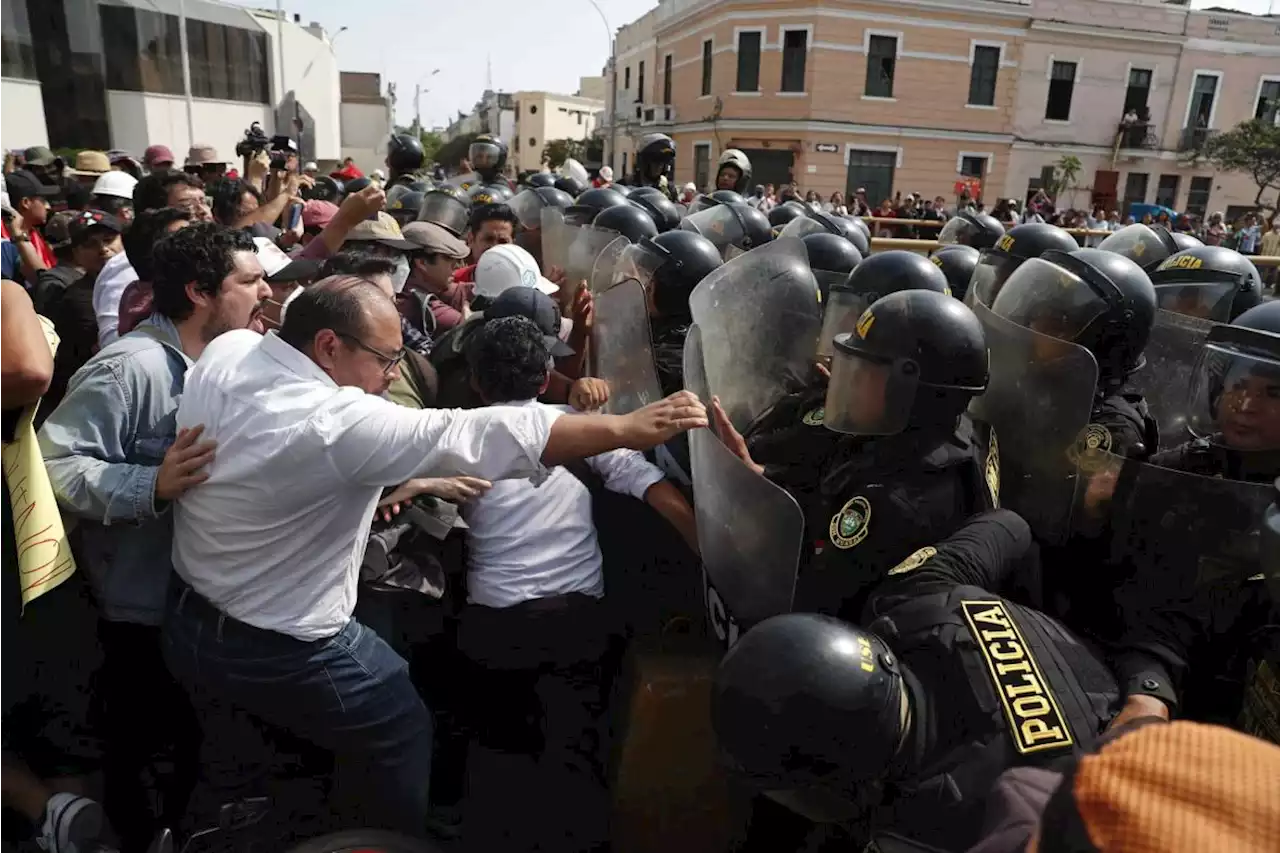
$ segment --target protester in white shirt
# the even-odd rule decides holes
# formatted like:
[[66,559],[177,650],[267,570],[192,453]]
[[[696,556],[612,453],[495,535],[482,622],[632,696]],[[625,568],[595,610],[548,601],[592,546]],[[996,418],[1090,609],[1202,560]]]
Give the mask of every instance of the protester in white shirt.
[[[470,411],[406,409],[382,398],[403,357],[399,315],[392,299],[364,279],[340,278],[317,282],[292,303],[278,334],[229,333],[214,341],[189,374],[177,418],[180,428],[200,426],[219,445],[207,481],[177,502],[174,519],[174,584],[164,629],[170,666],[196,697],[209,695],[337,753],[339,775],[360,778],[360,823],[420,834],[426,810],[431,753],[431,721],[400,657],[352,617],[359,571],[374,509],[384,489],[416,477],[466,474],[492,481],[513,477],[545,477],[547,467],[619,447],[647,449],[687,429],[706,425],[705,408],[685,391],[629,415],[562,417],[558,411],[500,407]],[[210,756],[206,762],[235,767],[239,756]]]
[[[499,481],[484,495],[462,506],[468,527],[468,605],[461,618],[458,648],[479,666],[470,688],[480,715],[481,740],[468,767],[470,794],[464,810],[464,836],[479,849],[593,850],[608,843],[608,799],[605,784],[607,722],[601,719],[609,688],[606,659],[614,629],[605,601],[605,570],[594,519],[592,493],[578,475],[560,466],[536,486],[527,480]],[[485,402],[536,410],[554,409],[535,400],[548,386],[551,338],[524,316],[489,321],[477,331],[467,350],[472,379]],[[677,528],[696,551],[696,531],[692,507],[656,466],[635,451],[617,450],[587,458],[586,465],[610,491],[645,501]],[[501,761],[486,753],[489,733],[505,734]],[[624,504],[615,511],[640,516],[641,506]],[[536,737],[524,721],[530,717],[542,721]],[[522,758],[527,770],[515,771]]]

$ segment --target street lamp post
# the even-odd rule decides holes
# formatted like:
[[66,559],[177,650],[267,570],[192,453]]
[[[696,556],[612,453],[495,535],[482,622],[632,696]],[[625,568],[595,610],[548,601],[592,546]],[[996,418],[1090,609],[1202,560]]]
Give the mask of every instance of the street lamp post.
[[[423,92],[421,85],[422,80],[432,77],[439,73],[440,69],[437,68],[422,77],[415,85],[414,107],[415,111],[415,117],[414,121],[415,133],[420,136],[422,131],[420,108],[420,99]],[[429,93],[430,89],[426,91]]]
[[609,61],[607,66],[611,73],[606,76],[606,85],[610,88],[606,95],[606,100],[610,132],[609,159],[611,164],[616,152],[616,78],[616,51],[613,30],[607,18],[595,0],[587,0],[598,13],[606,29]]

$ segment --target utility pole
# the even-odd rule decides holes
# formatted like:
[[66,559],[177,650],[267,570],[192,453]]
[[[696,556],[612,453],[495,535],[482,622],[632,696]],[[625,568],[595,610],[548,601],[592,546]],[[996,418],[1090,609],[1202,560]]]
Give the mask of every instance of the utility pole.
[[[416,135],[420,136],[422,131],[422,127],[420,107],[420,100],[423,93],[421,82],[429,77],[432,77],[439,73],[440,69],[436,68],[425,75],[415,84],[414,107],[414,130]],[[431,89],[427,89],[427,94]]]
[[616,143],[617,139],[616,126],[617,119],[616,88],[616,45],[613,35],[613,30],[600,6],[593,0],[587,0],[597,12],[606,28],[608,52],[609,59],[606,67],[609,72],[606,76],[606,84],[610,88],[606,95],[607,115],[610,131],[609,156],[610,166],[616,154]]

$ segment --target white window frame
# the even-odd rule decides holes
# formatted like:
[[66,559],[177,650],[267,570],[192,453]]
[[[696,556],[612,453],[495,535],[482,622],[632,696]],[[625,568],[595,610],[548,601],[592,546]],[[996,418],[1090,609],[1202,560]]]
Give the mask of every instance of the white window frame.
[[[1258,106],[1263,88],[1266,83],[1271,82],[1280,83],[1280,75],[1260,75],[1258,86],[1253,103],[1252,115],[1256,115]],[[1278,108],[1273,123],[1280,126],[1280,108]]]
[[[735,88],[730,94],[738,96],[758,96],[762,95],[763,55],[768,46],[767,37],[767,27],[734,27],[734,33],[733,52],[735,56],[734,79]],[[745,33],[758,33],[760,37],[760,62],[757,73],[757,90],[740,91],[736,89],[738,83],[737,79],[738,63],[737,55],[740,47],[740,36]]]
[[986,180],[992,173],[994,166],[994,152],[989,152],[957,151],[956,170],[957,177],[962,174],[961,170],[963,159],[968,158],[985,160],[986,164],[983,175],[982,180]]
[[[1047,82],[1051,85],[1053,79],[1052,73],[1055,62],[1070,62],[1074,63],[1073,89],[1071,107],[1069,111],[1069,115],[1073,112],[1076,101],[1075,96],[1075,88],[1078,84],[1083,64],[1083,57],[1065,57],[1060,60],[1053,54],[1049,54],[1045,73]],[[1065,120],[1043,118],[1042,121],[1047,124],[1062,126],[1071,125],[1070,117]],[[1048,99],[1048,87],[1046,87],[1046,112]]]
[[897,146],[856,143],[845,143],[844,164],[847,169],[850,164],[852,151],[856,150],[895,154],[895,169],[903,168],[903,147]]
[[[712,90],[714,90],[714,64],[715,48],[714,37],[708,37],[701,40],[700,45],[700,52],[697,59],[697,63],[699,67],[699,90],[701,94],[702,82],[702,78],[703,58],[706,52],[705,49],[708,44],[712,45],[710,54],[712,63]],[[714,91],[698,95],[698,100],[711,98]]]
[[[904,33],[900,31],[893,31],[881,29],[865,28],[863,33],[862,55],[869,59],[869,49],[870,41],[873,36],[893,37],[896,41],[895,64],[895,84],[896,78],[897,66],[903,55],[904,43]],[[863,67],[864,71],[863,91],[861,95],[861,100],[874,102],[893,103],[897,101],[896,96],[889,97],[865,95],[865,68],[866,60],[864,59]],[[864,146],[861,150],[876,150]]]
[[[971,79],[976,56],[976,48],[981,47],[994,47],[998,49],[997,74],[996,86],[998,91],[1000,69],[1005,68],[1005,59],[1007,52],[1007,42],[978,39],[971,39],[969,47],[968,64]],[[965,109],[990,110],[995,110],[999,108],[998,104],[987,105],[983,104],[972,104],[967,102],[968,94],[966,91]]]
[[[810,67],[808,58],[812,51],[814,44],[814,24],[784,24],[779,26],[779,38],[777,48],[780,54],[785,55],[785,36],[787,32],[801,31],[806,33],[805,66],[806,76]],[[806,88],[799,91],[781,91],[781,63],[780,61],[779,82],[779,90],[775,94],[780,97],[807,97],[809,93]]]
[[1180,131],[1189,128],[1190,113],[1195,95],[1195,81],[1200,76],[1211,76],[1216,78],[1217,84],[1215,88],[1213,104],[1211,108],[1209,122],[1205,129],[1214,129],[1216,122],[1216,115],[1223,96],[1223,80],[1225,76],[1225,71],[1214,69],[1196,69],[1192,70],[1183,122]]

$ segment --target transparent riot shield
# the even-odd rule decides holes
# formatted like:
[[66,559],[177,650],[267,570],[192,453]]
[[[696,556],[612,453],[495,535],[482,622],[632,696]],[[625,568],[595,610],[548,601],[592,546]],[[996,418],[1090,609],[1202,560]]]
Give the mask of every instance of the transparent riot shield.
[[[628,244],[627,240],[614,231],[586,225],[577,227],[567,226],[563,234],[568,240],[564,267],[567,284],[570,290],[576,292],[579,283],[585,281],[591,286],[598,259],[609,249],[611,253],[610,257],[615,259]],[[619,244],[611,249],[611,244]]]
[[592,293],[599,295],[617,284],[629,280],[628,270],[623,263],[624,254],[632,245],[626,237],[615,233],[615,239],[604,246],[596,257],[587,280]]
[[1126,226],[1108,236],[1098,244],[1098,248],[1125,256],[1140,266],[1150,270],[1170,254],[1170,250],[1152,229],[1141,223],[1135,223]]
[[979,302],[972,308],[983,325],[989,352],[990,376],[986,392],[972,401],[969,410],[974,419],[991,426],[999,437],[1001,472],[1000,504],[1021,514],[1041,540],[1060,543],[1067,533],[1076,479],[1077,443],[1087,441],[1086,428],[1090,421],[1099,368],[1089,350],[1010,322]]
[[735,427],[745,434],[753,421],[780,398],[805,386],[812,373],[821,321],[817,283],[809,266],[803,241],[784,238],[758,248],[717,268],[699,283],[689,298],[692,316],[701,331],[701,341],[710,393],[718,396]]
[[818,233],[827,233],[826,229],[822,224],[808,216],[798,216],[786,224],[779,233],[778,237],[790,237],[801,238],[809,234]]
[[1197,361],[1213,323],[1203,319],[1158,309],[1149,341],[1144,350],[1146,365],[1129,377],[1130,388],[1143,395],[1159,425],[1161,448],[1176,446],[1191,437],[1188,431],[1187,393],[1193,378]]
[[610,387],[610,398],[605,410],[612,414],[626,414],[663,397],[654,364],[645,292],[641,283],[632,278],[595,295],[591,350],[594,360],[594,374],[608,382]]
[[834,340],[837,335],[848,332],[854,332],[858,320],[869,304],[865,294],[837,284],[830,289],[823,306],[823,323],[818,346],[818,355],[828,359],[834,354]]
[[[739,632],[759,621],[791,610],[804,531],[804,516],[792,496],[748,467],[724,446],[712,429],[690,431],[689,436],[700,549],[707,578],[707,604],[711,625],[723,641],[732,644]],[[705,338],[696,324],[686,338],[684,369],[686,388],[702,396],[709,393],[703,368]]]
[[546,207],[540,213],[543,271],[545,275],[553,267],[566,268],[569,250],[573,235],[565,222],[563,211],[558,208]]

